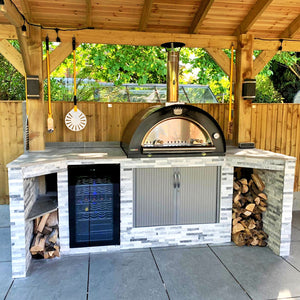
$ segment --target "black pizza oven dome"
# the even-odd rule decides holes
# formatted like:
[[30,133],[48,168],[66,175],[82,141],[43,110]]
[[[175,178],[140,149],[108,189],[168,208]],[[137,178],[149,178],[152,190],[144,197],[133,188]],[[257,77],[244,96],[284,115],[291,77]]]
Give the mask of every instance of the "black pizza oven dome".
[[138,113],[128,124],[124,131],[121,143],[122,148],[129,158],[156,156],[186,156],[225,155],[226,147],[224,135],[219,125],[213,117],[203,110],[195,106],[184,104],[174,104],[165,106],[153,106]]

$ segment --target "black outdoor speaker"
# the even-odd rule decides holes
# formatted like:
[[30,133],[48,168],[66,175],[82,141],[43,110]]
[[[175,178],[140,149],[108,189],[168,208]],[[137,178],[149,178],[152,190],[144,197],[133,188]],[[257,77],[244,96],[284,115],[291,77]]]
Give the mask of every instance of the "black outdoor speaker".
[[34,75],[33,75],[31,76],[27,76],[27,98],[30,99],[38,99],[40,98],[40,94],[39,77]]
[[245,79],[242,86],[242,97],[246,100],[255,100],[256,94],[256,80],[254,79]]

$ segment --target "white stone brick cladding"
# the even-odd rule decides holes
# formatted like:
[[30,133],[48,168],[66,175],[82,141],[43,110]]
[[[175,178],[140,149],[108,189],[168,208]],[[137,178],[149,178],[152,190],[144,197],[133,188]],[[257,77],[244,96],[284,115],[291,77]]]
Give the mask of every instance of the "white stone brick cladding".
[[[231,238],[232,190],[234,166],[255,168],[263,178],[267,186],[266,191],[269,195],[270,210],[265,217],[264,222],[270,237],[270,247],[277,255],[289,255],[292,208],[292,200],[295,159],[287,156],[274,157],[268,152],[257,150],[258,156],[254,158],[252,152],[248,155],[227,154],[221,157],[183,157],[130,159],[122,157],[86,159],[78,157],[74,159],[70,154],[58,156],[51,160],[44,159],[37,162],[21,164],[17,167],[13,164],[9,165],[10,212],[11,218],[12,253],[12,265],[13,277],[24,277],[30,264],[29,245],[32,235],[32,223],[25,222],[27,212],[35,199],[38,182],[35,177],[55,172],[57,173],[58,191],[59,226],[61,249],[61,255],[113,251],[124,249],[180,245],[188,245],[229,242]],[[133,228],[133,169],[138,168],[204,167],[206,166],[219,166],[221,171],[219,217],[219,222],[212,224],[204,224],[182,225]],[[80,248],[70,248],[69,243],[68,181],[67,165],[96,164],[114,164],[120,163],[121,174],[120,237],[121,244],[117,246],[103,246]],[[23,198],[26,192],[26,199]],[[272,188],[277,190],[272,192]]]
[[288,256],[290,252],[291,230],[291,225],[293,202],[293,194],[294,176],[295,162],[286,162],[283,171],[278,171],[258,169],[254,171],[262,178],[266,185],[265,192],[268,196],[268,209],[263,215],[264,230],[269,236],[268,245],[277,255],[284,256]]
[[9,185],[10,207],[10,214],[11,236],[11,243],[12,265],[12,276],[15,278],[21,277],[25,277],[26,275],[27,268],[30,262],[26,262],[26,245],[25,238],[26,234],[24,210],[24,198],[23,175],[21,169],[11,168],[8,173]]

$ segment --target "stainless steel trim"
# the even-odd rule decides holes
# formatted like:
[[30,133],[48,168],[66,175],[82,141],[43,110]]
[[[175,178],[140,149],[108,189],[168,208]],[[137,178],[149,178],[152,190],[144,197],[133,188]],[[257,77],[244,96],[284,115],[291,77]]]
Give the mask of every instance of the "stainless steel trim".
[[177,147],[173,146],[175,147],[142,147],[142,152],[147,154],[148,153],[184,153],[191,152],[189,153],[200,152],[208,152],[215,151],[216,149],[216,147]]

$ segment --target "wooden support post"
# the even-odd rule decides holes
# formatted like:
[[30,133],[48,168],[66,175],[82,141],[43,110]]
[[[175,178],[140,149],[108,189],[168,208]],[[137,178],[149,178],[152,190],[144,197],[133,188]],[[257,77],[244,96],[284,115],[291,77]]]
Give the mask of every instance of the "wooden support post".
[[234,119],[234,140],[235,144],[246,142],[250,142],[251,132],[251,108],[252,104],[251,100],[244,100],[242,97],[242,86],[244,79],[253,79],[253,36],[247,34],[243,34],[239,36],[238,45],[236,51],[236,79],[234,101],[234,108],[235,112]]
[[27,44],[27,51],[30,63],[27,67],[27,75],[39,75],[40,93],[40,99],[28,101],[28,112],[29,134],[29,146],[31,151],[45,150],[45,128],[44,105],[43,78],[42,62],[43,60],[42,44],[41,35],[41,30],[39,27],[29,26],[29,38]]

